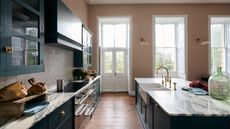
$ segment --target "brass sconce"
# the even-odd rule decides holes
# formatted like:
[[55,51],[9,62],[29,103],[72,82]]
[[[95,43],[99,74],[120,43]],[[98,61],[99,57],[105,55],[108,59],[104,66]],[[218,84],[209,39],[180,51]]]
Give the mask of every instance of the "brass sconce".
[[206,40],[202,40],[201,38],[196,38],[196,42],[200,45],[206,45],[210,44],[210,41]]
[[140,45],[149,45],[149,43],[143,38],[141,38],[140,41]]

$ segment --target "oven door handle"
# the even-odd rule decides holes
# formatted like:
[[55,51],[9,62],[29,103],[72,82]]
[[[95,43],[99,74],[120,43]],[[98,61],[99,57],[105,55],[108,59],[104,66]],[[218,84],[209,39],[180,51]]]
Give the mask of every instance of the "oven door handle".
[[[83,105],[79,108],[80,109],[75,112],[75,116],[81,116],[86,109],[87,109],[88,105],[89,104],[85,104]],[[83,107],[84,107],[84,108],[83,109]]]
[[85,112],[85,116],[92,116],[93,112],[94,112],[94,108],[92,107],[88,109],[89,110]]
[[79,104],[82,104],[88,97],[88,95],[86,95],[80,102]]

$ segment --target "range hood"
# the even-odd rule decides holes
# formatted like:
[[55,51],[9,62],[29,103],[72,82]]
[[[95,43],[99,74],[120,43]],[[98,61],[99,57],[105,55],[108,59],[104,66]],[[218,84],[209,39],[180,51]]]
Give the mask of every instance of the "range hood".
[[62,0],[46,0],[45,3],[45,43],[52,45],[60,46],[68,49],[75,50],[82,50],[83,45],[82,44],[82,24],[79,18],[75,15],[72,12],[65,4]]

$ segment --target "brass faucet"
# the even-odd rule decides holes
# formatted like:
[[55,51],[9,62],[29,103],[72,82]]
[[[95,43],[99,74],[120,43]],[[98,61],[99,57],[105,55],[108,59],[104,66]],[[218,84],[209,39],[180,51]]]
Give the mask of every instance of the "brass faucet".
[[[162,66],[161,66],[157,68],[156,73],[156,74],[160,74],[158,72],[159,69],[165,69],[167,76],[166,74],[165,81],[165,85],[166,87],[168,81],[170,84],[171,87],[171,79],[169,77],[169,72],[167,68]],[[163,81],[163,78],[162,79]]]

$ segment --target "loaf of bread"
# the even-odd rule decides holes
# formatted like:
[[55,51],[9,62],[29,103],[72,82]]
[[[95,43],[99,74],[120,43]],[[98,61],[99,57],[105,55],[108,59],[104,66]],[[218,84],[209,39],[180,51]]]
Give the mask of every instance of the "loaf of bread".
[[9,85],[1,89],[0,90],[0,101],[4,102],[5,101],[9,101],[14,100],[21,99],[27,96],[27,90],[21,82],[16,82],[14,83]]
[[37,83],[33,85],[28,89],[28,94],[30,95],[39,94],[45,92],[47,89],[46,85],[44,84],[46,83]]

